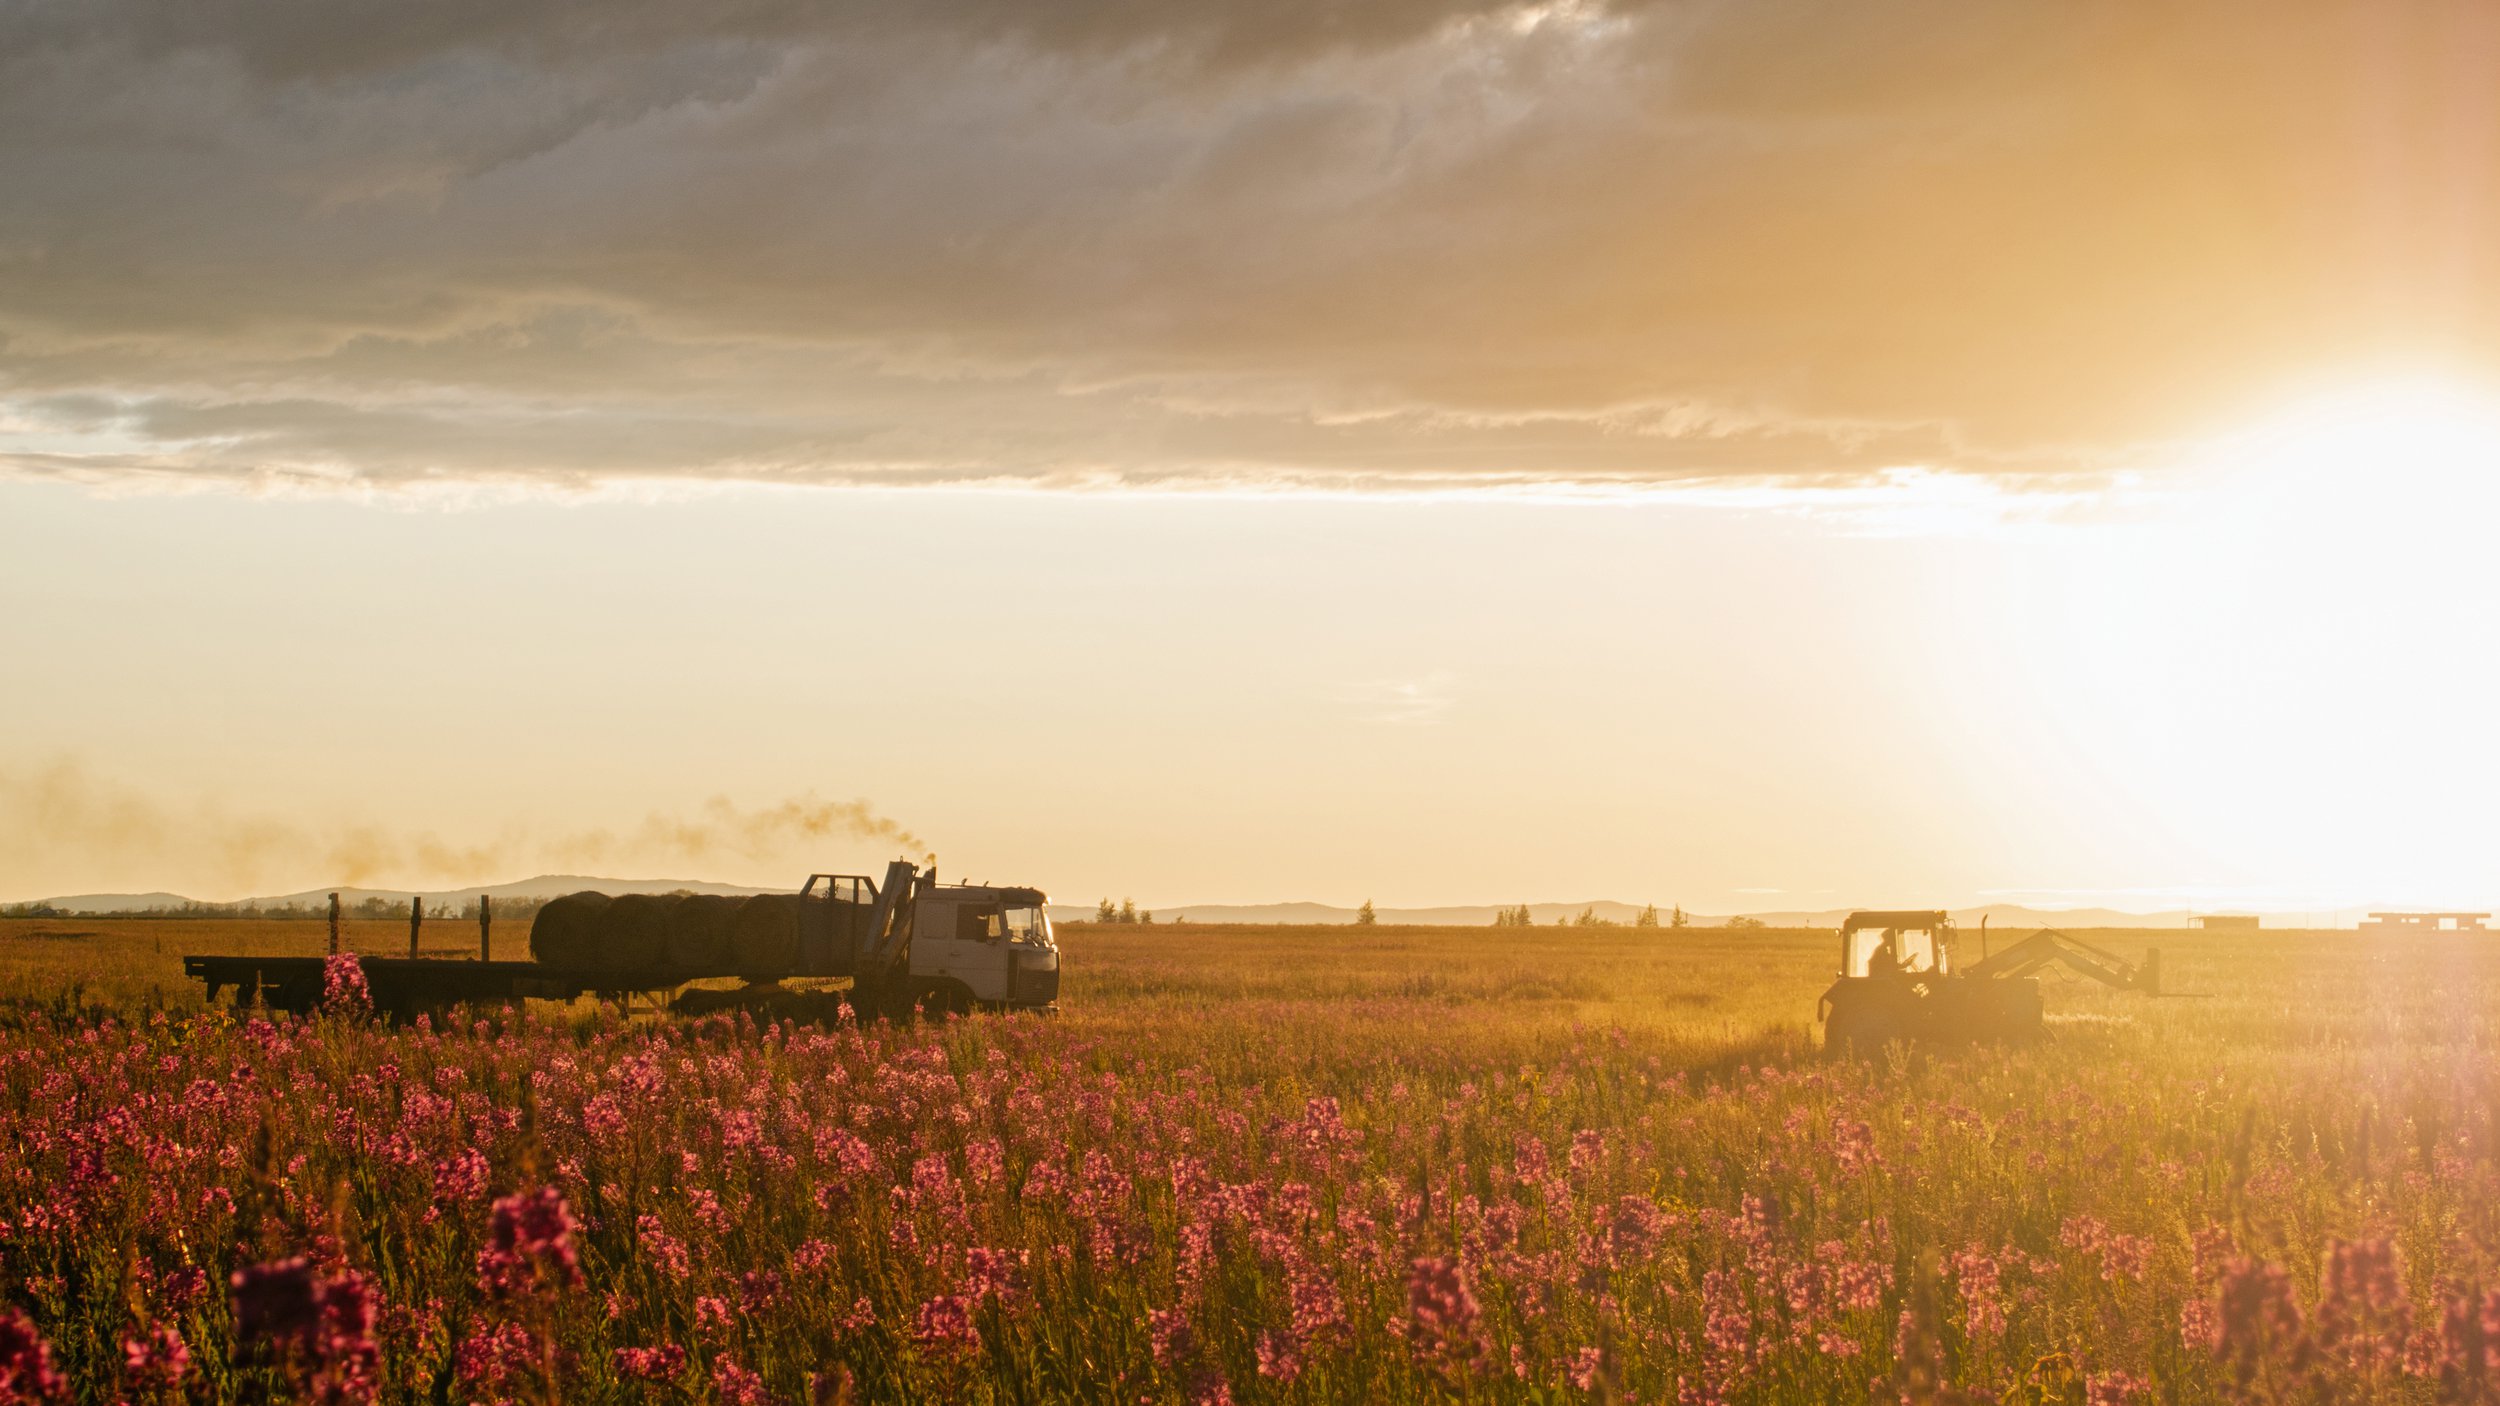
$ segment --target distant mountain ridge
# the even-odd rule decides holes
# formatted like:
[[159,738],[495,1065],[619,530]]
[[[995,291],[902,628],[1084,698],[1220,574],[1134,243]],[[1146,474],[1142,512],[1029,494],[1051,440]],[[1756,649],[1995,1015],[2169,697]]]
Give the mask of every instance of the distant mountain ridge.
[[[2056,928],[2186,928],[2199,913],[2186,909],[2139,913],[2103,908],[2047,910],[2006,903],[1949,910],[1958,926],[1976,930],[1984,919],[1992,930]],[[1353,923],[1357,909],[1309,902],[1232,905],[1187,904],[1154,911],[1155,920],[1221,924],[1333,925]],[[1488,926],[1502,909],[1495,904],[1412,908],[1375,907],[1375,920],[1382,925],[1445,926]],[[1734,915],[1687,914],[1690,925],[1719,928],[1738,915],[1769,927],[1836,929],[1854,908],[1811,911],[1760,911]],[[1589,911],[1596,919],[1630,925],[1647,905],[1595,900],[1527,904],[1537,925],[1552,926]],[[1094,905],[1053,905],[1054,921],[1086,921],[1097,913]],[[2314,915],[2326,926],[2350,926],[2359,909]],[[2272,914],[2273,926],[2298,926],[2297,915]],[[1667,922],[1671,909],[1661,906],[1660,920]]]
[[325,906],[330,893],[337,893],[343,905],[352,907],[374,897],[391,904],[422,896],[431,905],[438,903],[467,904],[483,895],[494,899],[537,900],[590,889],[611,894],[688,892],[737,896],[779,890],[695,880],[635,880],[575,875],[544,875],[505,884],[420,889],[343,886],[223,902],[196,900],[174,893],[69,895],[34,901],[66,913],[153,912],[196,906],[212,907],[311,908]]

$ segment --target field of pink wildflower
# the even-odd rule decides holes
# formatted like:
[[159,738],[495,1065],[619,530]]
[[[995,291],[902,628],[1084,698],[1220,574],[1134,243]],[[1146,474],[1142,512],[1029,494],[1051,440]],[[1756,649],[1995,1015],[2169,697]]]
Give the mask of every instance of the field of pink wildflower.
[[2050,1043],[1857,1065],[1819,1060],[1806,1025],[1831,963],[1828,936],[1761,932],[1073,930],[1064,1015],[860,1029],[533,1008],[388,1028],[359,1014],[345,969],[337,1007],[310,1021],[200,1007],[181,983],[164,926],[0,927],[0,1401],[1868,1402],[2500,1401],[2500,1076],[2493,1063],[2500,957],[2450,939],[2367,945],[2351,935],[2162,936],[2176,1002],[2053,984]]

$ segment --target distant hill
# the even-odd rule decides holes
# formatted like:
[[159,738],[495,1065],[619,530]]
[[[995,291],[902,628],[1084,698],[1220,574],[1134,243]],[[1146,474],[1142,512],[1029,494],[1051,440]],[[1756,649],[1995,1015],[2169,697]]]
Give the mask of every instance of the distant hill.
[[[2102,908],[2051,911],[1998,904],[1951,910],[1957,925],[1976,930],[1984,917],[1992,930],[2059,928],[2185,928],[2194,915],[2186,910],[2138,914]],[[1157,920],[1221,924],[1327,925],[1352,923],[1356,909],[1304,902],[1237,905],[1188,904],[1153,911]],[[1383,925],[1450,926],[1490,925],[1499,909],[1491,904],[1418,908],[1375,908],[1376,920]],[[1551,926],[1591,910],[1598,919],[1629,924],[1646,905],[1597,900],[1528,904],[1536,924]],[[1767,911],[1741,915],[1770,927],[1836,929],[1852,908],[1815,911]],[[1086,921],[1096,914],[1093,905],[1055,905],[1051,910],[1055,921]],[[1688,914],[1690,924],[1702,927],[1724,926],[1733,915]],[[2349,925],[2352,914],[2319,915],[2337,925]],[[1661,906],[1662,922],[1670,910]]]
[[[1193,904],[1155,910],[1157,920],[1219,924],[1331,925],[1352,923],[1356,909],[1309,902],[1286,902],[1247,905]],[[1377,922],[1390,925],[1443,926],[1490,925],[1498,909],[1489,905],[1412,908],[1375,908]],[[1644,906],[1607,900],[1585,902],[1529,904],[1531,915],[1540,923],[1549,925],[1592,908],[1598,918],[1629,924]],[[1097,909],[1091,905],[1053,905],[1053,921],[1082,921],[1092,919]]]
[[[2140,914],[2104,908],[2061,910],[2039,910],[2016,905],[1998,904],[1950,910],[1957,927],[1976,929],[1984,918],[1992,929],[2067,928],[2184,928],[2190,926],[2195,913],[2187,909]],[[1768,926],[1836,929],[1853,909],[1836,909],[1811,912],[1776,912],[1751,915]]]
[[66,913],[130,912],[145,912],[184,907],[193,901],[179,895],[162,891],[142,894],[92,894],[57,897],[38,901],[45,905]]
[[294,894],[246,901],[263,907],[325,904],[329,893],[337,891],[343,904],[351,905],[373,896],[390,903],[420,896],[430,901],[470,902],[481,895],[497,899],[542,899],[589,889],[610,894],[651,894],[684,891],[703,894],[744,895],[781,889],[677,879],[641,880],[574,875],[546,875],[510,883],[454,889],[374,889],[358,888],[316,889]]
[[470,903],[482,894],[495,899],[536,900],[590,889],[612,894],[686,892],[735,896],[777,890],[693,880],[638,880],[575,875],[544,875],[511,883],[443,889],[370,888],[350,886],[312,889],[290,894],[254,897],[229,903],[197,900],[173,893],[71,895],[38,900],[42,904],[65,913],[154,912],[197,905],[272,908],[326,906],[329,894],[337,892],[343,905],[352,907],[372,897],[391,904],[422,896],[429,905]]

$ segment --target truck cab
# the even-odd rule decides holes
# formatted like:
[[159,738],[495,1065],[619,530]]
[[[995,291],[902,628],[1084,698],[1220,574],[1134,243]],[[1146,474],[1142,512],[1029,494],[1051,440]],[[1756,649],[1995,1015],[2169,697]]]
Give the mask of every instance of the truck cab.
[[1032,888],[964,884],[939,886],[932,875],[923,875],[913,908],[909,971],[913,983],[955,995],[955,1003],[997,1007],[1047,1007],[1056,1001],[1059,981],[1059,955],[1044,893]]
[[1044,892],[1030,887],[939,883],[934,872],[896,860],[881,883],[859,875],[813,874],[799,895],[799,974],[852,977],[851,1002],[862,1015],[899,1016],[915,1010],[963,1014],[976,1010],[1054,1009],[1059,987],[1059,951]]

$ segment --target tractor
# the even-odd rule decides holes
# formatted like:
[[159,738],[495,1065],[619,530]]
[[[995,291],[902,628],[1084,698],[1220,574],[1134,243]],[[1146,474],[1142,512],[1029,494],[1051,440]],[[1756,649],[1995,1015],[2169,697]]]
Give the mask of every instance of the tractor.
[[1840,972],[1818,1006],[1827,1052],[1866,1055],[1894,1042],[1946,1044],[1981,1041],[2030,1042],[2044,1033],[2043,1002],[2036,973],[2054,962],[2118,989],[2160,995],[2160,960],[2156,948],[2139,967],[2110,951],[2047,928],[1989,955],[1983,919],[1980,960],[1965,965],[1958,957],[1958,934],[1950,916],[1942,910],[1877,910],[1852,913],[1840,927]]

